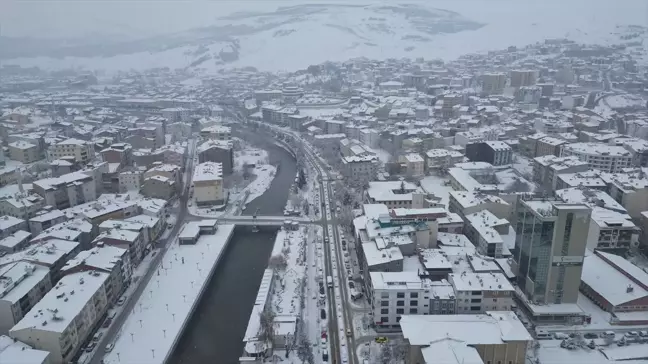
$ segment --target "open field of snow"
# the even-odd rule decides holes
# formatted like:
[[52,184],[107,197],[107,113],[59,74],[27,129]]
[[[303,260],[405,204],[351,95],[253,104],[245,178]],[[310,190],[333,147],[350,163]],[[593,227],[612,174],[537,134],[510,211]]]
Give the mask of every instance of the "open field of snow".
[[194,304],[197,304],[198,297],[209,280],[210,273],[219,259],[234,229],[234,225],[220,225],[215,235],[202,235],[196,245],[179,245],[176,240],[164,256],[162,264],[147,286],[137,302],[133,311],[122,327],[117,337],[114,348],[104,359],[105,364],[118,363],[163,363],[171,352],[180,332],[190,317]]
[[[247,1],[243,3],[219,2],[202,6],[182,1],[165,4],[158,9],[133,5],[133,13],[122,9],[118,16],[108,17],[111,8],[101,14],[106,19],[97,19],[96,10],[92,15],[95,22],[86,26],[100,28],[103,21],[112,24],[94,32],[115,28],[114,23],[123,21],[137,12],[145,13],[146,18],[151,20],[147,34],[158,25],[160,33],[172,31],[186,31],[194,27],[212,25],[231,35],[239,45],[234,60],[224,64],[219,58],[222,51],[226,51],[232,46],[221,40],[213,40],[206,44],[188,45],[193,34],[185,35],[187,45],[160,51],[146,51],[104,58],[98,57],[85,58],[77,57],[59,58],[41,57],[8,59],[5,63],[54,69],[77,67],[91,70],[104,69],[109,71],[152,68],[166,65],[173,68],[193,67],[196,60],[207,55],[209,59],[197,66],[211,73],[223,68],[250,66],[269,71],[294,70],[329,60],[340,61],[362,56],[377,59],[408,57],[454,59],[464,54],[505,48],[512,45],[522,46],[549,38],[567,38],[584,43],[610,43],[618,40],[614,32],[617,25],[645,24],[647,3],[637,0],[612,1],[608,0],[572,0],[568,2],[553,0],[539,2],[507,0],[483,1],[474,0],[456,1],[444,0],[425,2],[410,2],[410,7],[385,1],[374,1],[370,7],[358,0],[315,7],[313,1],[284,2]],[[210,14],[228,15],[234,12],[255,9],[261,13],[217,18]],[[232,30],[232,26],[254,27],[253,31],[239,34]],[[163,22],[156,12],[172,14],[173,22]],[[139,20],[129,24],[129,28],[146,28]],[[289,10],[276,11],[276,6],[291,5]],[[59,23],[48,26],[59,29],[64,27]],[[83,11],[84,7],[76,10],[76,1],[73,15]],[[18,14],[25,5],[15,6]],[[43,13],[42,9],[31,9],[36,13]],[[47,27],[45,20],[40,26]],[[204,33],[196,32],[195,37]]]

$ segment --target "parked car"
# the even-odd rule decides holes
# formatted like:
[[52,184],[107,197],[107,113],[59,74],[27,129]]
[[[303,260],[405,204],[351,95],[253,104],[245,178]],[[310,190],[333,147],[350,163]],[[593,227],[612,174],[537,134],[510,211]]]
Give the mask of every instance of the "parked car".
[[375,340],[375,342],[380,343],[385,343],[389,340],[385,337],[376,337]]
[[325,309],[321,309],[320,312],[321,319],[324,320],[326,319],[326,311]]
[[121,296],[117,302],[118,307],[119,306],[121,306],[125,303],[126,299],[126,296],[122,296],[122,298]]
[[108,353],[112,351],[114,347],[114,345],[115,344],[112,343],[108,344],[105,348],[105,352]]
[[97,344],[96,342],[91,342],[85,349],[85,351],[89,353],[93,351]]
[[585,339],[593,339],[598,338],[598,335],[595,333],[585,333],[584,336]]

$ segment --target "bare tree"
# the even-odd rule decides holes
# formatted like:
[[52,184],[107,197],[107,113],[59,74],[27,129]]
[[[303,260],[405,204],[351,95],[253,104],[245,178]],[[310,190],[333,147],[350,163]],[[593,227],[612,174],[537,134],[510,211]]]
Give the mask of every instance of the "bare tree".
[[260,325],[259,332],[258,336],[260,341],[265,342],[274,342],[274,337],[275,332],[274,323],[275,314],[268,305],[259,315]]
[[287,266],[287,261],[284,255],[274,255],[269,258],[268,264],[268,268],[275,270],[285,270]]
[[531,191],[529,185],[517,177],[515,177],[513,183],[507,187],[505,191],[510,193],[521,192],[527,192]]
[[300,340],[298,344],[297,350],[297,354],[299,358],[303,364],[309,363],[307,364],[314,364],[314,356],[311,342],[310,341],[304,332],[300,332]]

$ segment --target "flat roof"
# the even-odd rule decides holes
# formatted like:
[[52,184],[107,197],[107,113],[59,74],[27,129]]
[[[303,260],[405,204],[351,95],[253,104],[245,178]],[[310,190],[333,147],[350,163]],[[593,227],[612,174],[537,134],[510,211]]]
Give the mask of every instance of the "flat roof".
[[367,264],[370,267],[395,261],[403,260],[403,256],[399,248],[396,246],[380,250],[377,247],[375,242],[370,242],[362,245],[363,250]]
[[426,288],[423,280],[419,277],[418,272],[410,271],[405,271],[401,272],[370,272],[371,285],[376,290],[402,290],[406,289],[410,290],[415,289],[424,289]]
[[425,346],[442,339],[451,338],[463,342],[467,345],[493,345],[504,344],[511,341],[532,341],[533,339],[513,311],[489,311],[484,314],[432,315],[403,315],[400,322],[403,335],[411,345],[420,346]]
[[205,162],[197,165],[194,172],[192,181],[196,182],[207,181],[222,180],[223,174],[222,163],[210,162]]
[[75,250],[80,244],[76,242],[58,239],[50,239],[31,245],[25,250],[7,255],[4,257],[0,258],[0,265],[21,260],[36,262],[47,265],[52,265],[60,259]]
[[10,330],[10,332],[33,328],[37,330],[47,331],[61,333],[66,329],[81,312],[81,311],[92,298],[98,290],[103,288],[110,275],[107,273],[96,271],[81,272],[63,276],[57,284]]
[[0,217],[0,230],[6,230],[25,222],[25,220],[17,218],[12,216],[7,215],[3,215],[5,216]]
[[23,230],[18,230],[4,239],[0,240],[0,245],[7,248],[12,249],[17,245],[27,240],[31,237],[31,233]]
[[128,250],[108,245],[104,245],[102,246],[96,246],[88,250],[79,252],[74,258],[70,259],[62,269],[63,271],[68,270],[80,265],[85,265],[109,271],[112,271],[117,263],[121,261],[123,256],[127,253]]
[[504,205],[509,205],[506,201],[499,197],[494,195],[492,195],[477,191],[450,191],[450,195],[464,208],[472,207],[487,203],[496,203]]
[[0,300],[16,303],[27,294],[49,274],[49,268],[36,264],[23,261],[19,261],[7,265],[0,268]]
[[505,276],[501,273],[477,273],[464,272],[460,273],[452,273],[448,275],[448,279],[453,285],[457,291],[506,291],[513,292],[514,288]]

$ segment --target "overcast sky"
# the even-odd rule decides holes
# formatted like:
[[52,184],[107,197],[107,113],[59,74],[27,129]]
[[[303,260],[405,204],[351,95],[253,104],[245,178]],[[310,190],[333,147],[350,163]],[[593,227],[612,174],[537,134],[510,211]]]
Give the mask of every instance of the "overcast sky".
[[[116,36],[143,37],[156,34],[180,31],[199,26],[209,25],[216,18],[239,11],[271,11],[280,6],[296,5],[306,3],[342,3],[346,4],[399,3],[416,2],[431,6],[457,11],[468,17],[478,21],[506,21],[506,14],[517,17],[526,10],[533,15],[537,7],[553,8],[557,11],[570,12],[573,17],[587,17],[589,21],[597,22],[597,17],[615,18],[618,22],[648,25],[647,0],[440,0],[413,1],[383,0],[322,0],[318,1],[304,0],[267,0],[263,1],[255,0],[167,0],[0,0],[0,23],[2,27],[2,35],[11,36],[56,37],[76,37],[99,34]],[[585,9],[586,15],[580,14],[577,9]]]

